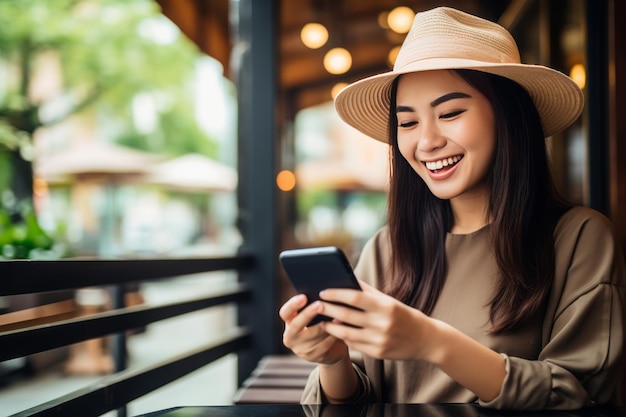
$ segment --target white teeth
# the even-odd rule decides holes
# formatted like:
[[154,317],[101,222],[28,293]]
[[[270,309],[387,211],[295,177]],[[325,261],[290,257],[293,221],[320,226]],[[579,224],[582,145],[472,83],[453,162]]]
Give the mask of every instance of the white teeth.
[[463,156],[456,155],[458,156],[449,157],[441,160],[425,162],[426,167],[430,170],[433,171],[441,169],[444,167],[451,166],[457,163],[462,157]]

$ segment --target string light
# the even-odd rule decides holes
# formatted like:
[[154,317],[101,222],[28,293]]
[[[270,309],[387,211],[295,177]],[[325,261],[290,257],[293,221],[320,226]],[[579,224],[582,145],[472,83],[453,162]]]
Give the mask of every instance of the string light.
[[392,69],[394,65],[398,55],[401,48],[402,47],[398,45],[391,49],[389,53],[388,54],[388,64]]
[[389,26],[387,22],[389,14],[390,13],[386,11],[382,11],[384,12],[379,13],[377,20],[380,27],[384,29],[389,29]]
[[296,184],[296,178],[293,172],[288,170],[283,170],[278,173],[276,177],[276,181],[277,185],[280,190],[285,192],[290,191],[294,189]]
[[349,83],[341,82],[334,85],[331,90],[331,97],[334,99],[339,92],[348,85],[348,84]]
[[300,33],[301,39],[305,46],[311,49],[317,49],[325,45],[329,37],[329,33],[325,26],[319,23],[309,23],[304,25]]
[[324,57],[323,63],[324,67],[329,73],[334,74],[342,74],[348,71],[352,64],[352,57],[348,50],[341,48],[334,48],[329,50]]
[[571,68],[570,73],[570,78],[572,78],[577,85],[583,90],[586,84],[586,71],[584,65],[580,64],[576,64]]
[[397,33],[403,34],[408,32],[410,30],[415,14],[411,8],[404,6],[400,6],[395,8],[388,13],[387,19],[387,23],[390,29]]

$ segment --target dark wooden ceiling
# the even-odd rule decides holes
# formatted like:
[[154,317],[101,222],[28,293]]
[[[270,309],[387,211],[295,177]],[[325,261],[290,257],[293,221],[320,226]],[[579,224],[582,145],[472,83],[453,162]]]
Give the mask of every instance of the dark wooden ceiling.
[[[378,25],[379,15],[401,5],[410,7],[416,12],[438,6],[448,5],[496,21],[506,18],[529,0],[457,0],[453,1],[415,0],[279,0],[279,32],[277,37],[279,44],[279,95],[288,99],[293,112],[331,99],[330,91],[333,85],[339,82],[350,82],[361,77],[390,70],[387,60],[388,52],[395,46],[401,44],[404,37]],[[164,14],[174,22],[204,52],[217,59],[224,65],[225,75],[229,77],[229,65],[231,45],[229,30],[229,0],[157,0]],[[323,68],[323,56],[331,47],[341,46],[351,51],[353,62],[351,70],[343,75],[331,75]],[[300,41],[300,30],[305,24],[314,21],[325,24],[330,33],[329,41],[324,47],[314,50],[308,48]]]

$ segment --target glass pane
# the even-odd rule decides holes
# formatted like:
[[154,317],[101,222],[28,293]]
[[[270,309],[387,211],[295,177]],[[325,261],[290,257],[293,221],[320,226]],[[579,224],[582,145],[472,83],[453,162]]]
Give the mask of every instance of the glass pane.
[[296,201],[297,213],[295,238],[298,246],[319,246],[334,245],[342,248],[351,260],[355,261],[364,243],[385,222],[386,210],[386,195],[388,180],[388,146],[364,135],[340,120],[331,101],[324,104],[304,109],[296,116],[295,125],[296,173]]
[[7,76],[0,79],[0,115],[11,115],[0,119],[0,164],[2,195],[0,215],[0,256],[7,258],[53,258],[73,256],[121,257],[209,255],[216,252],[234,253],[240,239],[234,225],[236,174],[236,95],[234,85],[224,77],[220,62],[201,53],[160,10],[156,2],[149,0],[93,0],[78,2],[66,0],[52,3],[31,1],[2,3],[2,17],[11,21],[1,33],[0,71]]

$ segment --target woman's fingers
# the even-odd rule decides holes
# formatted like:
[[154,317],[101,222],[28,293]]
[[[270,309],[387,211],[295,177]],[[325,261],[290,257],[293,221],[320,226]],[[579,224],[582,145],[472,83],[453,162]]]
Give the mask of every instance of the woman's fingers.
[[313,303],[305,308],[307,301],[306,295],[302,294],[298,294],[290,299],[280,308],[279,313],[280,318],[288,325],[296,328],[296,332],[302,329],[317,315],[316,311],[320,309],[319,302]]
[[356,309],[351,307],[347,307],[344,305],[339,305],[328,302],[321,303],[319,312],[324,315],[331,317],[338,322],[358,327],[363,327],[366,323],[367,318],[363,310]]
[[364,292],[358,290],[350,289],[342,289],[334,288],[332,289],[327,289],[321,292],[320,293],[320,298],[324,301],[328,301],[337,303],[341,303],[347,305],[355,307],[362,307],[367,304],[366,300],[367,296]]
[[306,296],[296,296],[284,304],[281,308],[279,312],[280,317],[285,321],[285,329],[283,333],[283,342],[285,346],[291,349],[300,344],[314,342],[319,339],[322,332],[321,328],[317,326],[307,327],[308,323],[316,317],[321,307],[321,302],[315,302],[308,306],[302,308],[306,303]]
[[306,305],[307,296],[303,294],[298,294],[293,297],[283,304],[279,311],[279,315],[282,320],[286,322],[290,321],[294,316],[296,316],[299,310]]
[[329,364],[335,363],[348,355],[347,346],[341,341],[325,332],[322,325],[307,326],[323,309],[323,303],[319,301],[314,302],[307,306],[307,297],[301,294],[290,298],[279,310],[279,315],[286,325],[283,334],[283,344],[301,358],[313,362]]

